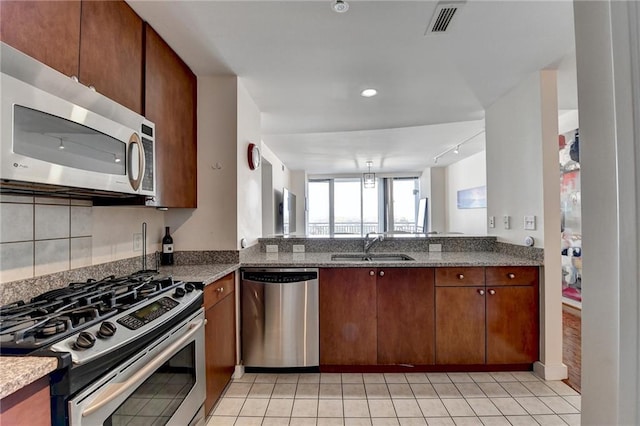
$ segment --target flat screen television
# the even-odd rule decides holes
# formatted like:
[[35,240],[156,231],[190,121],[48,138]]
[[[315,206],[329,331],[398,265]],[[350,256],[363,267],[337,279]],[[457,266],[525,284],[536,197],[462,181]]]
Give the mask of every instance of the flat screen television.
[[429,231],[428,226],[428,198],[425,197],[419,200],[417,221],[416,222],[416,232],[421,233],[426,233]]

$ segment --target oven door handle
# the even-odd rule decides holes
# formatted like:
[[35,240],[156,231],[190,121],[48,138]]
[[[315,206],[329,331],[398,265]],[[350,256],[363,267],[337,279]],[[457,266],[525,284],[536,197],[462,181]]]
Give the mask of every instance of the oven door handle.
[[107,385],[101,395],[94,400],[82,413],[82,417],[87,417],[115,399],[132,386],[138,382],[165,362],[187,341],[191,339],[193,335],[197,333],[204,324],[206,324],[206,319],[189,324],[189,331],[178,340],[173,343],[151,361],[143,366],[139,371],[134,374],[124,382],[111,384]]

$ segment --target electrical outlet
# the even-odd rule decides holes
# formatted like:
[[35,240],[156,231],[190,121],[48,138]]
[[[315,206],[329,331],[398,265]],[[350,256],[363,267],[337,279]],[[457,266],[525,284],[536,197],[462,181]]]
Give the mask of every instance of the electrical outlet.
[[536,216],[524,216],[524,229],[527,230],[535,230],[536,228]]
[[504,229],[510,229],[510,216],[506,215],[502,217],[504,218],[503,219]]
[[142,239],[142,234],[140,233],[134,233],[133,236],[133,251],[142,251],[143,242]]
[[269,253],[278,253],[278,245],[266,245],[266,252]]
[[442,250],[442,245],[440,244],[429,244],[429,252],[441,252]]
[[489,227],[491,228],[495,228],[495,216],[489,216]]
[[304,245],[300,245],[294,244],[293,247],[293,253],[304,253],[305,251],[305,247]]

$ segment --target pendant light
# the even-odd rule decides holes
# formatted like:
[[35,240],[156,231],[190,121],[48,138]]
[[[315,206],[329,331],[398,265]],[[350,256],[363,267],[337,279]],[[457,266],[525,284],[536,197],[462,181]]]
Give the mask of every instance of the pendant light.
[[368,171],[367,173],[363,173],[363,184],[364,188],[370,189],[371,188],[375,188],[375,182],[376,180],[375,175],[376,174],[371,172],[371,167],[374,163],[371,161],[367,161],[366,163],[368,167]]

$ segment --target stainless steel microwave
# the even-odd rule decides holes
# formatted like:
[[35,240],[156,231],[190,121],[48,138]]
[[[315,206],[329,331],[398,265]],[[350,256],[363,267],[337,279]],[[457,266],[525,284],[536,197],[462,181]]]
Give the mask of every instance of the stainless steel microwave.
[[23,183],[41,185],[45,192],[50,188],[66,188],[87,190],[101,194],[117,196],[123,194],[154,196],[156,192],[155,153],[155,125],[143,117],[111,101],[110,106],[118,109],[117,114],[112,114],[118,121],[50,93],[8,74],[1,73],[1,86],[0,176],[3,187],[13,184],[18,187]]

